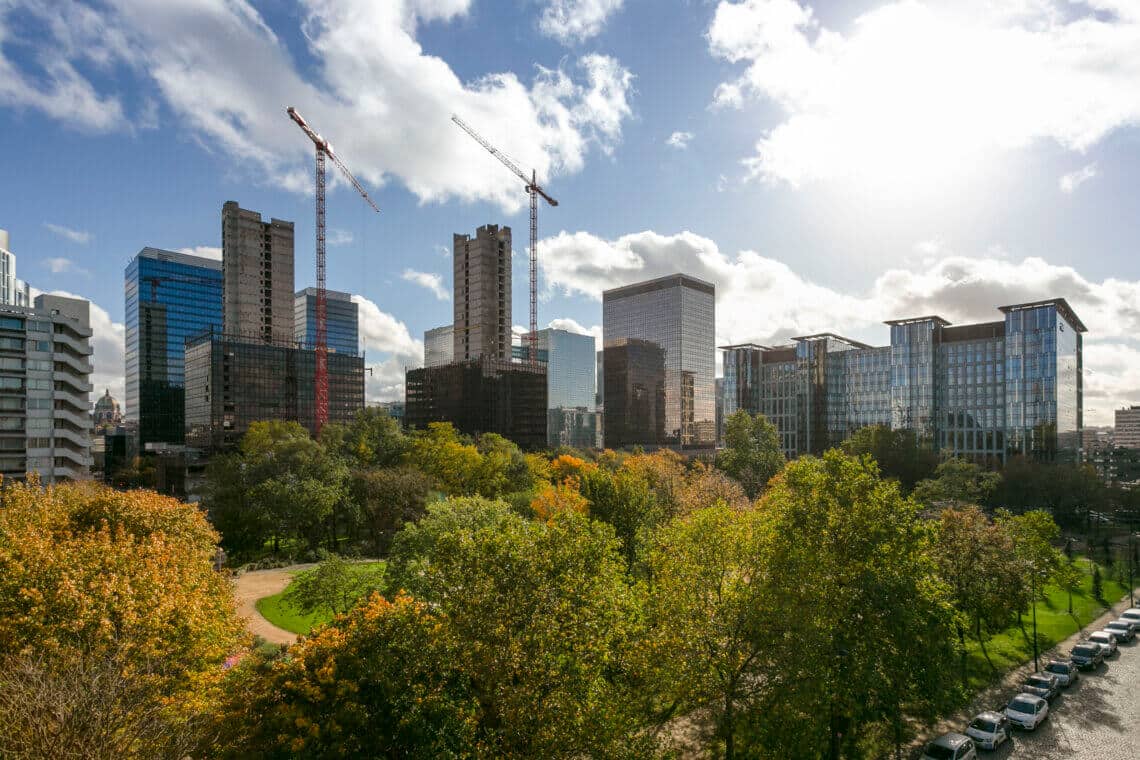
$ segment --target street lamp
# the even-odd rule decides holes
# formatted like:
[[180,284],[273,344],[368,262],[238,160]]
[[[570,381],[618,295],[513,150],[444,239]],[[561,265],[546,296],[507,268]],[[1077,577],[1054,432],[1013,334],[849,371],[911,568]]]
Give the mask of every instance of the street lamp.
[[1040,671],[1039,662],[1038,639],[1037,628],[1035,580],[1036,576],[1035,569],[1031,568],[1030,576],[1031,578],[1031,602],[1032,616],[1034,661],[1035,673]]

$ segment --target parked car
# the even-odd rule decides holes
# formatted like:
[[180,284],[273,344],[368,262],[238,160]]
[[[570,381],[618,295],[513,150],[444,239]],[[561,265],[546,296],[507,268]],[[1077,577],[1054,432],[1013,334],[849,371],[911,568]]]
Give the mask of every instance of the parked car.
[[1083,642],[1074,646],[1070,654],[1071,661],[1082,670],[1091,670],[1096,668],[1103,663],[1104,657],[1104,648],[1097,644],[1090,642]]
[[1079,678],[1079,669],[1072,662],[1068,661],[1052,660],[1046,666],[1044,671],[1057,677],[1062,687],[1067,687],[1071,685]]
[[998,713],[989,711],[978,714],[969,724],[966,733],[980,749],[992,750],[997,748],[1011,737],[1012,729],[1009,719]]
[[1047,701],[1043,698],[1029,693],[1021,693],[1012,698],[1005,709],[1005,715],[1013,724],[1028,730],[1033,730],[1047,718],[1049,709]]
[[1124,619],[1119,619],[1106,624],[1105,630],[1114,634],[1120,641],[1129,642],[1134,639],[1136,630],[1138,623]]
[[1106,651],[1105,657],[1109,657],[1117,653],[1117,639],[1115,635],[1105,630],[1100,630],[1089,635],[1088,640],[1104,647]]
[[1120,618],[1131,621],[1140,624],[1140,608],[1131,608],[1121,613]]
[[977,754],[975,746],[970,737],[957,733],[947,733],[928,743],[922,756],[922,760],[976,760]]
[[1058,678],[1052,674],[1044,673],[1039,673],[1028,676],[1022,687],[1022,691],[1026,693],[1030,693],[1044,698],[1048,701],[1052,701],[1060,692],[1061,688]]

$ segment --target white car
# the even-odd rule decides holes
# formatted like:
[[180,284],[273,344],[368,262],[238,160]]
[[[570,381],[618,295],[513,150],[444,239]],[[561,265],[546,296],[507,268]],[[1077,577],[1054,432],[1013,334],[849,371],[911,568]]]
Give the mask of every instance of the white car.
[[1111,656],[1117,652],[1117,637],[1110,632],[1105,630],[1100,630],[1089,635],[1088,640],[1105,648],[1105,657]]
[[922,760],[977,760],[977,753],[973,742],[970,737],[956,733],[949,733],[939,737],[927,745],[922,756]]
[[980,749],[991,750],[995,749],[1011,738],[1012,730],[1009,719],[998,713],[986,711],[976,716],[970,723],[965,733]]
[[1120,618],[1136,623],[1140,626],[1140,608],[1131,608],[1121,613]]
[[1117,636],[1121,641],[1128,642],[1132,641],[1135,635],[1136,628],[1140,623],[1123,619],[1119,619],[1106,624],[1105,630]]
[[1013,724],[1028,730],[1033,730],[1047,718],[1049,710],[1047,700],[1028,693],[1022,693],[1012,698],[1005,709],[1005,715]]
[[1063,687],[1068,687],[1079,678],[1079,670],[1077,666],[1069,661],[1053,660],[1048,663],[1044,669],[1048,673],[1055,675],[1058,679]]

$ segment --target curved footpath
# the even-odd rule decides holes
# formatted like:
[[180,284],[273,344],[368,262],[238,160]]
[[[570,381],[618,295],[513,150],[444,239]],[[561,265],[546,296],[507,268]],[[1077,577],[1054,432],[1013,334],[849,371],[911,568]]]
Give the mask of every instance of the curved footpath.
[[238,614],[246,621],[247,631],[273,643],[285,645],[294,643],[298,640],[298,635],[273,625],[258,612],[255,605],[258,599],[276,594],[284,590],[297,572],[313,567],[313,564],[298,564],[283,568],[246,572],[234,580],[234,593]]

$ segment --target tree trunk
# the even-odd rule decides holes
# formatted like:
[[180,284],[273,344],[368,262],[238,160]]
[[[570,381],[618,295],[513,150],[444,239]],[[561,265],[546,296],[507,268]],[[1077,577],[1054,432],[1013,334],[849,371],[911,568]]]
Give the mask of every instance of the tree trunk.
[[960,642],[961,656],[961,675],[963,687],[968,686],[967,675],[967,653],[964,629],[960,623],[956,623],[956,628]]
[[993,675],[996,675],[998,671],[996,667],[993,663],[988,653],[982,633],[982,629],[980,617],[975,620],[975,632],[982,652],[988,664],[990,665]]
[[724,712],[722,718],[722,730],[724,735],[725,749],[725,760],[734,760],[735,756],[734,735],[734,701],[733,699],[734,685],[732,685],[726,690],[725,697]]
[[1073,615],[1072,596],[1072,590],[1070,587],[1068,590],[1068,614]]
[[1032,643],[1024,624],[1023,614],[1020,609],[1017,614],[1018,626],[1020,631],[1023,635],[1026,645],[1030,646]]

